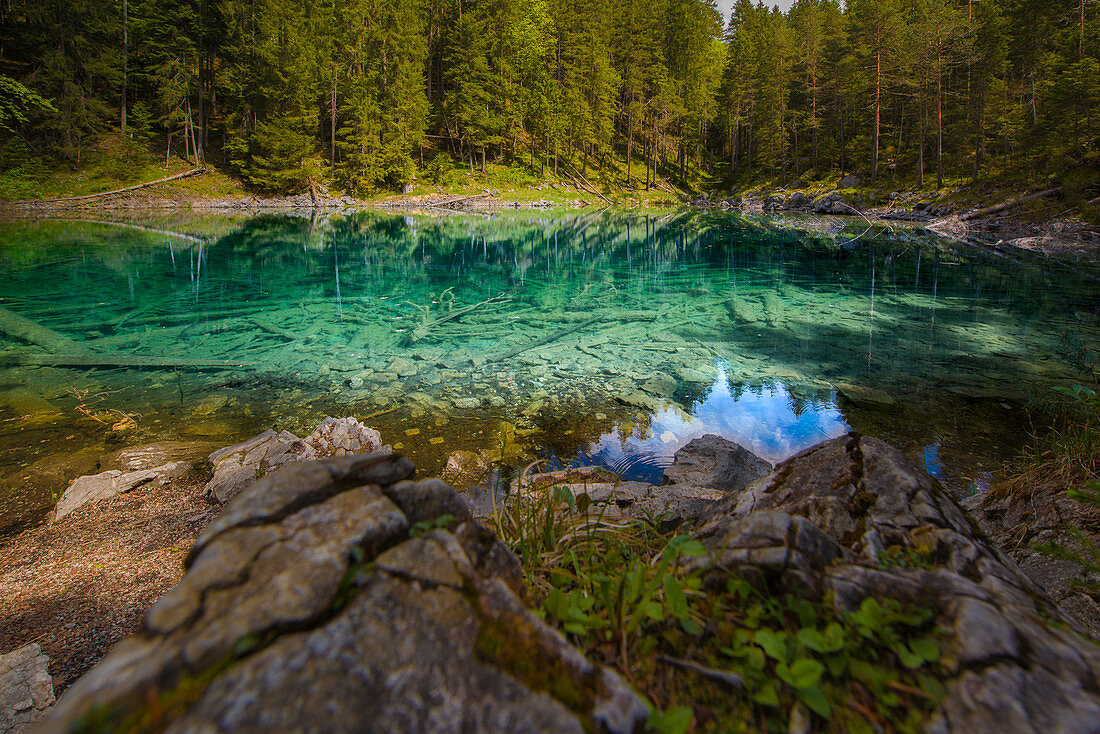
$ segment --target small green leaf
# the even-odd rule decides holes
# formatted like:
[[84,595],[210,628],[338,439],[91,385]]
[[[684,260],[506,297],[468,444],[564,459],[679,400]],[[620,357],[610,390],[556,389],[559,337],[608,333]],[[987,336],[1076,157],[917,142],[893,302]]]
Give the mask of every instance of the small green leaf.
[[756,702],[762,705],[775,707],[779,705],[779,699],[774,682],[767,680],[762,682],[760,686],[751,698]]
[[755,641],[764,651],[768,656],[780,662],[785,662],[787,658],[787,637],[785,632],[774,632],[766,630],[759,630],[755,635]]
[[792,683],[793,687],[801,689],[813,686],[817,684],[825,670],[824,665],[817,661],[809,658],[800,658],[792,663],[789,668],[792,679]]
[[588,494],[586,493],[578,496],[576,500],[576,507],[579,513],[586,513],[590,506],[591,500]]
[[705,553],[705,548],[698,540],[690,539],[680,547],[680,555],[684,557],[693,557],[701,555]]
[[682,629],[687,633],[694,636],[700,635],[703,631],[703,629],[695,620],[688,616],[684,616],[679,619]]
[[909,646],[913,653],[919,656],[926,662],[935,662],[939,660],[940,654],[939,646],[935,641],[928,638],[918,638],[910,642]]
[[918,668],[923,665],[925,661],[923,657],[913,652],[903,643],[899,643],[891,647],[903,665],[908,668],[913,669]]
[[810,708],[813,712],[826,719],[830,718],[831,714],[831,706],[828,700],[820,688],[816,686],[801,688],[796,691],[797,697]]
[[652,711],[647,724],[647,729],[661,734],[685,734],[690,726],[693,718],[693,710],[688,707],[677,707],[664,712]]
[[673,616],[679,619],[687,615],[688,611],[687,599],[678,581],[672,575],[666,575],[663,582],[666,601]]

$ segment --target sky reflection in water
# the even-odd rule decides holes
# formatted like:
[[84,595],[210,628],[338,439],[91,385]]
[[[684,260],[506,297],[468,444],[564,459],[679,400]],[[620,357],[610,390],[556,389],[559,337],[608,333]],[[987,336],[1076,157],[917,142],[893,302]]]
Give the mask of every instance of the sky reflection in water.
[[619,424],[590,445],[579,461],[608,467],[621,473],[624,479],[660,483],[665,466],[671,465],[675,453],[693,439],[711,433],[738,443],[773,463],[783,460],[819,442],[842,435],[851,430],[832,397],[828,402],[796,400],[782,383],[735,396],[730,387],[725,367],[719,360],[717,377],[704,398],[695,404],[689,414],[677,406],[669,405],[653,413],[648,431],[642,436],[625,432]]

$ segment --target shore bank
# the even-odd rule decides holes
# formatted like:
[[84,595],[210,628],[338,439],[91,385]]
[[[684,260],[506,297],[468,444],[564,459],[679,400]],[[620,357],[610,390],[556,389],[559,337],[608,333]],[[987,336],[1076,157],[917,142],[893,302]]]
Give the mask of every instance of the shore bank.
[[[1067,732],[1092,715],[1097,704],[1080,683],[1100,662],[1100,649],[1084,630],[980,533],[956,504],[899,453],[878,441],[853,434],[805,450],[772,471],[743,449],[713,440],[678,460],[666,489],[566,473],[544,476],[513,492],[540,507],[548,491],[569,491],[607,532],[657,508],[680,533],[683,557],[653,600],[667,612],[647,618],[629,644],[630,662],[616,650],[583,644],[589,633],[538,587],[539,570],[526,568],[485,529],[495,521],[478,509],[470,489],[458,495],[438,480],[409,481],[413,465],[395,456],[375,454],[293,463],[241,490],[221,509],[194,512],[202,473],[172,487],[89,504],[59,522],[57,528],[80,535],[113,516],[127,545],[146,541],[146,553],[104,554],[92,535],[80,561],[65,553],[56,563],[119,578],[119,587],[99,591],[118,598],[102,615],[66,622],[101,644],[75,654],[46,639],[66,659],[50,669],[65,688],[116,639],[131,631],[138,634],[111,652],[109,666],[90,673],[59,704],[45,726],[59,731],[100,704],[110,704],[113,717],[136,715],[139,727],[207,719],[216,731],[237,725],[226,719],[224,692],[246,690],[260,702],[239,714],[292,723],[302,716],[355,717],[361,696],[341,695],[329,705],[326,692],[364,685],[382,695],[384,717],[443,715],[434,697],[418,697],[426,671],[447,700],[474,702],[503,685],[511,694],[456,709],[488,729],[521,711],[510,703],[549,693],[555,718],[602,721],[626,733],[646,718],[644,702],[621,679],[666,713],[685,705],[701,728],[734,720],[772,722],[774,705],[760,699],[763,685],[783,703],[777,715],[844,722],[918,720],[975,731],[1020,731],[1049,714]],[[758,618],[741,644],[780,656],[771,683],[750,675],[754,665],[709,656],[750,606],[757,586],[796,606],[800,622],[788,631],[792,616]],[[830,636],[847,635],[847,625],[853,625],[843,667],[821,665],[812,685],[820,690],[805,703],[781,653],[767,635],[801,640],[804,659],[832,658]],[[441,635],[446,635],[462,668],[487,685],[464,686],[456,668],[432,655]],[[976,685],[996,696],[1024,696],[1007,724],[1002,706],[965,693]],[[346,671],[327,651],[364,647],[363,674]],[[298,660],[302,643],[311,651],[288,679],[296,694],[262,671]],[[550,667],[537,676],[502,650],[515,644]],[[880,676],[901,699],[885,708],[866,696]],[[147,689],[152,674],[166,704],[154,709],[132,692]],[[806,631],[810,614],[834,618],[821,641]],[[596,674],[603,682],[580,700],[567,693]],[[139,616],[162,590],[182,579],[143,619]],[[670,584],[693,590],[680,608]],[[405,671],[399,682],[382,674],[396,663]],[[49,540],[40,530],[24,535],[23,544]],[[1023,695],[1031,685],[1044,687],[1043,700]],[[531,604],[546,609],[545,622],[528,612]],[[873,630],[889,625],[882,650]],[[753,696],[729,696],[731,684]],[[873,670],[856,665],[870,654]]]

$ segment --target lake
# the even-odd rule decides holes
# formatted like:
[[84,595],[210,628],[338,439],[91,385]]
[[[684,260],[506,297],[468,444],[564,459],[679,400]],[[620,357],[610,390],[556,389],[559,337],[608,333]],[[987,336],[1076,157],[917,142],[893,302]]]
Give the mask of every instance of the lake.
[[228,445],[271,427],[306,435],[324,415],[356,415],[431,475],[457,450],[480,452],[510,472],[542,458],[550,468],[574,463],[605,465],[631,478],[656,481],[676,450],[695,437],[716,432],[773,461],[855,428],[898,444],[958,494],[981,490],[1000,463],[1017,451],[1039,419],[1028,401],[1083,379],[1068,355],[1075,348],[1100,346],[1100,297],[1095,270],[1017,254],[1007,256],[903,226],[869,229],[863,220],[748,216],[691,210],[610,212],[527,212],[458,216],[364,212],[344,216],[147,214],[121,220],[27,219],[0,221],[0,528],[13,528],[41,516],[70,480],[119,447],[166,439]]

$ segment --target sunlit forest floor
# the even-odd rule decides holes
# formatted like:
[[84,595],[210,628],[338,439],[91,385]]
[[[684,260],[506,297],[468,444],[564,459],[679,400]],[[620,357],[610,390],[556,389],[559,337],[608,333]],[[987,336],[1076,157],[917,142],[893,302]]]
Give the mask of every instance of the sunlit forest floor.
[[[323,162],[318,159],[315,193],[329,197],[351,196],[362,203],[394,202],[404,197],[492,195],[498,199],[523,205],[537,202],[554,206],[669,206],[704,197],[714,200],[734,195],[761,199],[773,193],[801,191],[813,197],[836,190],[847,171],[769,172],[732,176],[726,163],[709,172],[693,161],[686,166],[684,176],[671,158],[652,175],[643,156],[636,154],[628,171],[623,150],[598,163],[559,157],[556,172],[553,158],[544,160],[520,154],[509,160],[488,159],[484,168],[454,161],[448,166],[436,166],[437,150],[426,150],[405,191],[347,191],[329,178]],[[1040,226],[1058,221],[1076,221],[1088,225],[1100,224],[1100,173],[1087,168],[1071,170],[1056,178],[1041,177],[1031,166],[993,166],[976,182],[966,177],[945,177],[940,184],[931,170],[922,182],[914,176],[899,176],[888,168],[872,183],[864,172],[856,172],[860,183],[840,190],[863,211],[911,208],[917,201],[951,208],[954,212],[990,206],[1049,187],[1061,187],[1057,195],[1025,202],[1000,215],[1019,222]],[[64,165],[49,163],[18,142],[0,147],[0,201],[36,200],[77,196],[112,191],[192,170],[194,163],[173,152],[138,146],[117,134],[107,134],[87,149],[83,159]],[[221,160],[205,160],[206,174],[141,190],[138,203],[183,205],[257,197]]]

